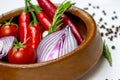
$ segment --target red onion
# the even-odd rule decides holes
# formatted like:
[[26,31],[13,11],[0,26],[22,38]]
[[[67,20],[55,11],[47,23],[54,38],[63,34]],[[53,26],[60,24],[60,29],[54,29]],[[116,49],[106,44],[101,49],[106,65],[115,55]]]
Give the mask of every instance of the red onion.
[[62,56],[75,49],[78,45],[76,40],[72,32],[70,27],[68,26],[67,26],[61,30],[54,32],[44,37],[38,46],[37,51],[37,57],[38,61],[37,59],[38,62],[42,62],[58,58]]
[[0,59],[1,59],[6,56],[11,48],[12,48],[15,38],[14,36],[6,36],[8,37],[4,37],[0,38]]

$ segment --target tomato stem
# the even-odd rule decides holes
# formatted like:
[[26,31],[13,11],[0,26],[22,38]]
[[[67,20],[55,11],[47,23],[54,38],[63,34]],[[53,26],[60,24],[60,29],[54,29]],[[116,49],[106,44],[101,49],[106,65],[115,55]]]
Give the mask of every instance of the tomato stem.
[[12,55],[13,54],[14,54],[15,51],[19,48],[23,47],[24,43],[20,42],[18,42],[18,41],[15,37],[15,41],[13,49],[14,47]]
[[15,38],[15,42],[14,46],[16,49],[21,47],[25,44],[24,43],[18,42],[17,38],[16,40]]
[[9,21],[8,23],[11,24],[13,19],[13,16]]
[[13,17],[11,18],[9,18],[11,19],[7,22],[4,16],[4,14],[2,14],[2,18],[3,22],[7,25],[10,25],[12,23],[13,19]]
[[13,19],[13,17],[11,18],[10,19],[7,23],[7,21],[5,21],[5,25],[10,25],[12,23]]
[[8,23],[7,22],[5,18],[4,14],[2,14],[2,20],[4,23]]

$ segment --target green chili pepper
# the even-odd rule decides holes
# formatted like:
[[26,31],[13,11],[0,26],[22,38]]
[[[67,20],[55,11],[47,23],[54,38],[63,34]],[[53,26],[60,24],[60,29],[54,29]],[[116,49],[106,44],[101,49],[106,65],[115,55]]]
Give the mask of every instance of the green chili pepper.
[[103,54],[105,58],[106,58],[109,63],[110,66],[112,66],[112,59],[111,54],[107,45],[105,41],[104,40],[103,47]]

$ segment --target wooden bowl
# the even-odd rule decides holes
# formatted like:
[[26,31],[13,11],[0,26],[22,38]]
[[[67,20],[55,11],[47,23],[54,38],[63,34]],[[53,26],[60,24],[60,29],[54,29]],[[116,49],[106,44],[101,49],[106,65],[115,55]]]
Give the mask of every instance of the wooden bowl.
[[[0,80],[76,80],[80,78],[92,68],[93,68],[100,58],[102,53],[103,47],[102,39],[100,34],[96,26],[95,22],[91,16],[86,12],[83,10],[76,7],[73,7],[66,12],[66,13],[69,17],[79,29],[79,30],[84,37],[84,40],[81,45],[79,45],[76,49],[64,56],[57,59],[46,62],[41,63],[29,64],[23,64],[25,65],[19,64],[12,64],[0,61]],[[23,10],[23,8],[18,8],[20,9],[16,9],[4,14],[5,18],[5,19],[9,19],[12,17],[16,17],[18,18],[19,14],[20,15]],[[2,20],[0,15],[0,23],[2,23]]]

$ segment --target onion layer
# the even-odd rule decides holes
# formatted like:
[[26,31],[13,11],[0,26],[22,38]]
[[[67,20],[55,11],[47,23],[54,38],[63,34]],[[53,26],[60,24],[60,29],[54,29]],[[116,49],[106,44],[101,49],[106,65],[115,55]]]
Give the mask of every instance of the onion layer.
[[15,37],[13,36],[6,36],[8,37],[4,37],[0,38],[0,59],[1,59],[7,55],[9,51],[12,47],[15,40]]
[[55,59],[62,56],[75,49],[78,45],[76,40],[71,30],[70,26],[67,26],[61,30],[54,32],[44,37],[38,46],[37,51],[37,60],[38,62],[42,62],[50,60]]

